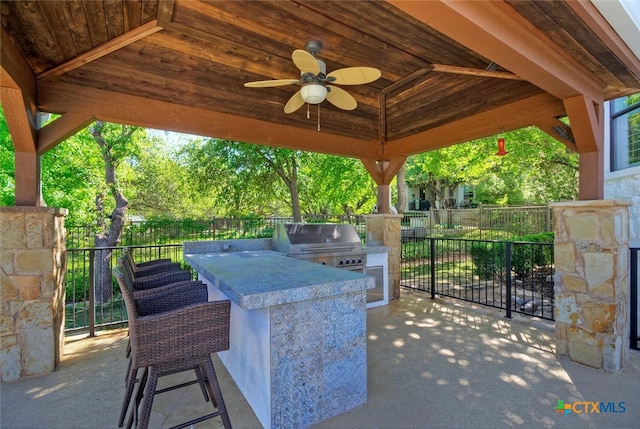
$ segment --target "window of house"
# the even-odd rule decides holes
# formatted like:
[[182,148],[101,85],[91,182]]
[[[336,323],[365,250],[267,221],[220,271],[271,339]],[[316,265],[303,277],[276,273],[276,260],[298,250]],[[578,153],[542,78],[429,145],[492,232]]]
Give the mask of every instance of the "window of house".
[[611,107],[611,170],[614,171],[636,166],[640,166],[640,94],[636,94],[628,97],[624,97],[611,101]]

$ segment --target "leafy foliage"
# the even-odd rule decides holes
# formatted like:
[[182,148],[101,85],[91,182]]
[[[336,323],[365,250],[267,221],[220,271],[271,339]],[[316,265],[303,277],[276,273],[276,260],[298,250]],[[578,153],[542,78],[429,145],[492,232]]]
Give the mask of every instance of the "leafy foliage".
[[[321,214],[369,214],[376,202],[376,185],[359,160],[355,159],[213,139],[192,138],[174,146],[167,136],[154,136],[141,129],[130,143],[115,141],[114,152],[118,161],[118,184],[129,201],[128,216],[140,219],[207,219],[230,216],[281,216]],[[541,203],[553,200],[575,199],[577,192],[577,155],[567,153],[564,146],[532,127],[504,134],[510,154],[505,157],[495,157],[495,137],[487,138],[410,157],[407,163],[408,184],[426,186],[432,199],[452,196],[455,187],[462,184],[475,186],[476,202],[499,204]],[[97,220],[96,196],[110,192],[104,186],[104,163],[100,149],[93,142],[86,128],[42,155],[42,188],[46,205],[70,209],[67,224],[92,224]],[[13,148],[4,117],[0,117],[0,204],[13,205],[15,188]],[[105,214],[113,208],[105,198]]]
[[545,203],[549,201],[572,200],[577,197],[578,185],[578,154],[569,153],[564,145],[534,127],[529,127],[503,134],[509,154],[505,156],[495,156],[497,137],[489,137],[413,156],[407,160],[407,182],[412,186],[422,186],[428,189],[432,203],[436,196],[441,199],[452,197],[454,188],[461,184],[475,186],[475,202],[505,205],[532,204]]
[[[522,243],[553,243],[554,237],[554,232],[544,232],[546,233],[531,234],[522,236],[508,241],[512,241],[511,269],[519,278],[531,272],[534,268],[551,265],[553,262],[552,246],[538,246]],[[470,250],[471,255],[474,265],[474,272],[482,279],[491,279],[495,273],[504,273],[506,269],[506,255],[507,247],[505,241],[489,241],[485,242],[474,242]]]

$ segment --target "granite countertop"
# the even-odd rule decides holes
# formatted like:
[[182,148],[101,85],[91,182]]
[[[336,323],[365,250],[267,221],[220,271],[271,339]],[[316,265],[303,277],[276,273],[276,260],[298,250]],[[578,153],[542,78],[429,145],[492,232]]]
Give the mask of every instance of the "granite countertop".
[[228,252],[201,254],[185,254],[184,259],[203,277],[217,287],[231,300],[244,309],[253,309],[338,295],[351,292],[363,291],[374,287],[375,282],[373,277],[346,270],[326,266],[286,256],[279,252],[268,250]]

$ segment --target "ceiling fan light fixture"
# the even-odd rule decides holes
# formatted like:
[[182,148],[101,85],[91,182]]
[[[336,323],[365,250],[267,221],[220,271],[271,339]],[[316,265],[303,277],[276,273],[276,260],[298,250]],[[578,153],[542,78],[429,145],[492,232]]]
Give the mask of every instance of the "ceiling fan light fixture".
[[325,100],[327,93],[327,89],[324,85],[318,84],[309,84],[301,87],[301,95],[305,102],[311,104],[318,104]]

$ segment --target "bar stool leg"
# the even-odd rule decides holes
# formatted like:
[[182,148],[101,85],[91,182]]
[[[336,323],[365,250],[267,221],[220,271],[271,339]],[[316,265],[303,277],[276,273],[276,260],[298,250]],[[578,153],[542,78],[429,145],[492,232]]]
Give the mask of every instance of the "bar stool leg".
[[210,356],[204,360],[203,365],[209,381],[209,386],[211,387],[214,404],[216,404],[225,429],[230,429],[232,428],[231,424],[225,404],[223,399],[222,394],[216,375],[212,360],[211,360]]
[[126,389],[124,400],[122,404],[121,411],[119,419],[118,427],[123,427],[124,422],[134,389],[136,382],[136,378],[138,373],[138,369],[133,369],[131,363],[131,359],[127,370]]
[[[159,377],[155,367],[148,368],[149,376],[145,387],[141,405],[142,409],[136,425],[136,429],[147,429],[148,427],[152,407],[157,384]],[[141,383],[140,390],[143,387]]]

